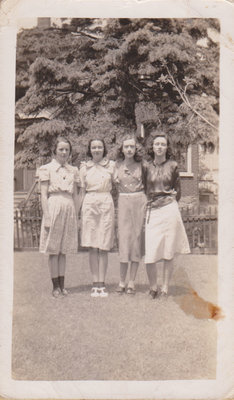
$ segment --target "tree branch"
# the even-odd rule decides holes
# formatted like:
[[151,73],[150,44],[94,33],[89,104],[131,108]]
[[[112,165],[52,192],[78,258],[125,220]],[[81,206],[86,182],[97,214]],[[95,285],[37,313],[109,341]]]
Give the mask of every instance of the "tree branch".
[[[186,91],[181,88],[180,89],[180,85],[176,83],[176,82],[167,65],[164,65],[170,77],[170,79],[168,79],[168,82],[176,89],[184,103],[191,109],[191,111],[201,118],[201,119],[209,125],[216,130],[218,130],[219,129],[215,126],[201,114],[192,106],[186,94]],[[186,90],[187,88],[188,84],[187,86],[186,84]]]
[[96,40],[102,38],[104,37],[100,35],[101,36],[97,35],[93,35],[80,31],[76,31],[78,32],[72,32],[70,33],[74,36],[79,36],[79,35],[87,37],[93,40]]

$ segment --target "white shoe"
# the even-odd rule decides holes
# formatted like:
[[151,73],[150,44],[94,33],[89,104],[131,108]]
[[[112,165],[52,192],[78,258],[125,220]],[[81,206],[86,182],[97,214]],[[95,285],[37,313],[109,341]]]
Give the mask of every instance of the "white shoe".
[[67,289],[63,288],[62,290],[61,288],[61,293],[63,296],[67,296],[69,292],[68,291]]
[[99,297],[100,293],[99,295],[99,288],[95,287],[94,286],[91,290],[91,297]]
[[103,288],[99,288],[99,296],[102,297],[108,297],[108,292],[107,292],[105,287],[101,287]]

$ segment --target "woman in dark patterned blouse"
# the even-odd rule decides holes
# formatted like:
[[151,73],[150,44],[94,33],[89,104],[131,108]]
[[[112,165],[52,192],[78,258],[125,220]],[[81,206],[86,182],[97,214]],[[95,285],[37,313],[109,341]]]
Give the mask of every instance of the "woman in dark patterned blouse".
[[189,244],[177,202],[180,198],[181,194],[180,181],[179,173],[176,161],[169,158],[168,143],[168,138],[163,132],[155,132],[151,151],[149,153],[153,160],[148,164],[146,172],[146,189],[148,201],[145,232],[145,258],[146,268],[150,286],[150,294],[152,298],[156,298],[159,293],[157,282],[157,270],[156,263],[162,261],[163,263],[163,282],[161,290],[161,295],[167,296],[168,292],[168,288],[173,266],[173,258],[176,253],[181,253],[185,254],[190,252]]

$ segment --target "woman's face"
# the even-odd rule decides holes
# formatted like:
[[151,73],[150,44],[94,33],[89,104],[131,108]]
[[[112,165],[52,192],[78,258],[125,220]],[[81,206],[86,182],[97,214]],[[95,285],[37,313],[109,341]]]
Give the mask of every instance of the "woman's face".
[[167,148],[167,141],[165,137],[159,137],[161,136],[157,137],[156,137],[153,142],[153,151],[156,157],[162,157],[166,156]]
[[136,143],[134,139],[132,138],[133,139],[128,139],[123,141],[122,149],[125,159],[130,159],[134,157],[136,150]]
[[57,145],[55,157],[58,162],[62,165],[66,163],[69,157],[70,153],[70,147],[69,143],[61,141]]
[[90,148],[90,152],[91,150],[92,157],[95,162],[98,162],[102,160],[104,152],[104,146],[102,142],[103,141],[97,140],[93,140],[91,143]]

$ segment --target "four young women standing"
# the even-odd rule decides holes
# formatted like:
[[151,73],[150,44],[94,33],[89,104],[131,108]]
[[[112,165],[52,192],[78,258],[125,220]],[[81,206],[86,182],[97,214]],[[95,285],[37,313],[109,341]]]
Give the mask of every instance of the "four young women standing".
[[[82,163],[80,169],[80,176],[77,168],[71,166],[67,163],[71,150],[71,144],[66,138],[58,137],[55,144],[54,157],[51,163],[43,166],[39,169],[39,179],[41,183],[41,197],[43,216],[41,231],[40,252],[49,253],[49,264],[53,286],[52,293],[54,297],[67,294],[64,283],[66,253],[77,253],[77,221],[78,213],[81,206],[81,246],[89,248],[89,261],[93,282],[91,297],[108,297],[105,285],[105,280],[108,263],[108,251],[113,247],[114,239],[114,205],[111,193],[113,181],[117,186],[119,195],[118,200],[118,232],[120,267],[120,280],[116,291],[120,293],[135,294],[135,280],[139,264],[143,254],[143,245],[144,239],[143,230],[146,207],[147,206],[145,229],[145,260],[150,289],[150,296],[154,299],[159,293],[157,282],[157,273],[156,262],[163,261],[163,283],[161,291],[161,295],[167,295],[169,282],[172,271],[172,263],[175,253],[189,253],[189,245],[177,203],[180,197],[180,183],[177,163],[168,157],[169,151],[167,136],[157,131],[154,136],[150,154],[153,162],[147,163],[142,161],[141,150],[134,135],[128,135],[123,138],[119,151],[116,163],[106,158],[106,149],[104,141],[96,136],[89,141],[87,156],[91,159]],[[126,289],[126,278],[130,262],[129,281]],[[77,185],[81,186],[78,199],[77,195]]]

